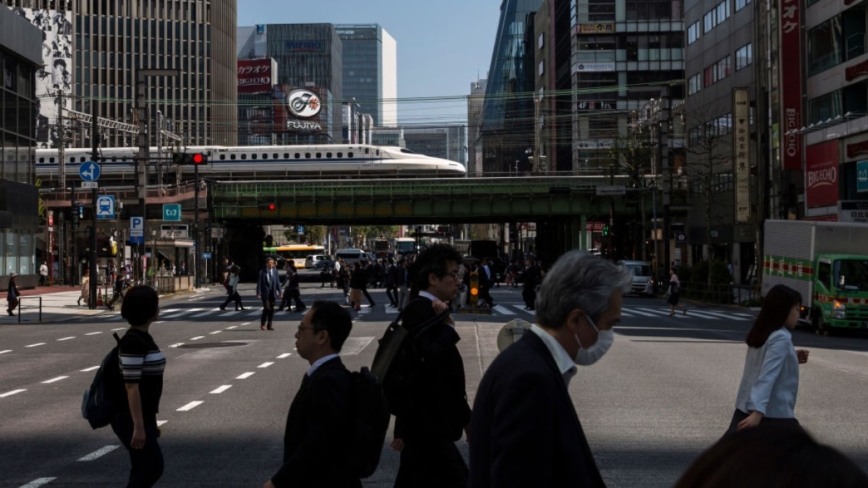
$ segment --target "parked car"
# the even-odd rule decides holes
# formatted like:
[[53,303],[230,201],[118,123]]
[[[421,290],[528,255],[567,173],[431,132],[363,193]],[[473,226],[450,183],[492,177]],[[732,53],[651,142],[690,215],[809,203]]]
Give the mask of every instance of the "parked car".
[[654,295],[653,287],[654,283],[650,262],[642,261],[637,261],[624,260],[617,262],[632,271],[632,276],[631,292],[641,296],[650,296]]
[[307,256],[305,260],[305,269],[309,269],[316,270],[320,271],[324,269],[332,269],[334,266],[334,260],[328,255],[320,254],[316,254]]

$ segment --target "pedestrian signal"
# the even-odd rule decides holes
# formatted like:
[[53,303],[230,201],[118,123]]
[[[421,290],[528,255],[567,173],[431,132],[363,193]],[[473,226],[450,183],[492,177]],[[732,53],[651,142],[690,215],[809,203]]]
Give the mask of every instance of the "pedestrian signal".
[[608,237],[609,233],[609,227],[608,225],[604,225],[603,227],[602,236],[604,237]]

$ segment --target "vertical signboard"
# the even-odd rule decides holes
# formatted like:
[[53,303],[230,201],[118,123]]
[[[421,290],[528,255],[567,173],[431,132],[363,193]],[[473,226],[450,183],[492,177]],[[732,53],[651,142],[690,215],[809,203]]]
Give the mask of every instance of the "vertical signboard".
[[868,192],[868,161],[860,161],[856,163],[857,165],[857,193],[864,193]]
[[270,58],[264,59],[239,59],[237,62],[237,89],[239,93],[269,93],[276,82],[275,77],[277,72],[275,59]]
[[750,222],[750,150],[749,93],[746,88],[738,88],[733,91],[734,107],[733,116],[733,159],[735,183],[735,203],[736,221],[742,223]]
[[800,0],[780,0],[780,67],[779,71],[781,78],[780,87],[782,93],[781,100],[781,119],[784,123],[781,133],[783,138],[782,151],[783,170],[801,170],[802,136],[799,131],[802,121],[802,109],[801,100],[802,92],[800,30]]
[[807,146],[806,151],[806,168],[805,172],[806,190],[806,203],[809,208],[837,205],[839,192],[838,169],[838,140]]

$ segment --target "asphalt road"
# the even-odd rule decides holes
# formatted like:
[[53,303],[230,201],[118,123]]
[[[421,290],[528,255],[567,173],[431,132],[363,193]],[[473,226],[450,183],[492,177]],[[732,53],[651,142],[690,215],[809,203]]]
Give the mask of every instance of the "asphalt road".
[[[691,461],[723,434],[731,416],[746,347],[742,341],[753,316],[748,310],[691,308],[687,315],[670,316],[663,300],[626,298],[623,319],[610,352],[597,365],[581,369],[569,386],[573,400],[607,484],[612,487],[670,487]],[[248,312],[222,312],[216,309],[223,297],[218,288],[201,294],[163,300],[160,320],[150,330],[168,359],[161,413],[166,471],[158,486],[258,487],[278,468],[282,455],[282,437],[287,409],[309,364],[295,353],[293,335],[301,314],[280,312],[273,332],[259,330],[258,309],[250,284],[241,287]],[[93,487],[122,485],[128,472],[129,458],[109,428],[92,431],[80,415],[81,394],[89,385],[99,361],[113,345],[112,330],[122,333],[125,325],[116,312],[55,324],[0,325],[0,487],[70,486]],[[868,337],[859,335],[820,337],[803,330],[794,332],[796,345],[812,350],[809,363],[801,368],[800,394],[796,409],[800,422],[820,440],[842,450],[868,471],[868,356]],[[517,318],[533,320],[521,303],[520,290],[494,289],[495,308],[492,315],[458,314],[459,346],[464,358],[471,401],[484,369],[497,354],[496,335],[505,322]],[[342,356],[352,370],[371,363],[377,339],[394,315],[382,290],[373,291],[378,306],[360,312]],[[392,487],[399,457],[386,447],[379,471],[364,484],[371,487]],[[314,298],[339,299],[337,291],[305,283],[302,296],[309,305]]]

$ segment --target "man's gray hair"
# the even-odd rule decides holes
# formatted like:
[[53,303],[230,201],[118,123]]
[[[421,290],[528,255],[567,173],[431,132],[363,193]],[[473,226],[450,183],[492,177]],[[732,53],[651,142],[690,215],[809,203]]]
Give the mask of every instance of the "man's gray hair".
[[563,325],[572,311],[577,308],[583,309],[596,323],[597,318],[608,309],[610,297],[615,290],[620,290],[625,293],[629,291],[632,283],[632,272],[622,265],[617,265],[583,251],[570,251],[559,258],[545,277],[535,303],[537,323],[550,328],[558,328]]

